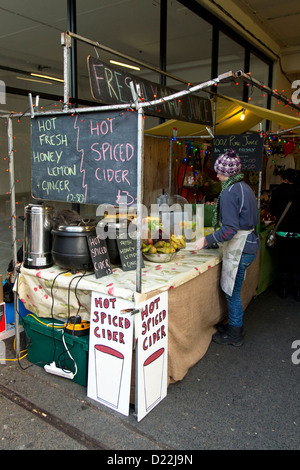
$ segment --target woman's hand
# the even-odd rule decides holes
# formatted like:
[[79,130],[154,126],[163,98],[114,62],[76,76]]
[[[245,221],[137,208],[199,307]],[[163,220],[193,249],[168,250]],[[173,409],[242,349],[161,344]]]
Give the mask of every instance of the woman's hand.
[[201,238],[195,242],[194,247],[195,250],[200,250],[204,248],[207,244],[206,239],[207,238],[203,237]]

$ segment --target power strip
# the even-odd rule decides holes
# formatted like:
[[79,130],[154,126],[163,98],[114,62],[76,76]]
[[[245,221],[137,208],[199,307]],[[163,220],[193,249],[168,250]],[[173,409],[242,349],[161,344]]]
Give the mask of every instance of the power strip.
[[70,379],[72,379],[74,378],[74,374],[70,371],[66,371],[60,368],[56,367],[55,362],[53,362],[49,364],[51,365],[46,364],[44,367],[44,370],[49,373],[55,375]]

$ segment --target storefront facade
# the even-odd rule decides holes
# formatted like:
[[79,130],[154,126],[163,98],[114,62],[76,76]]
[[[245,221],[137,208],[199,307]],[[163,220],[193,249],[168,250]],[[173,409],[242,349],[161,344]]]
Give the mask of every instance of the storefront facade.
[[[138,0],[101,2],[101,6],[95,6],[93,1],[88,2],[69,0],[64,2],[56,1],[40,10],[32,5],[32,11],[27,12],[22,2],[12,10],[2,10],[3,29],[2,58],[0,65],[0,78],[4,85],[5,95],[1,107],[3,112],[20,114],[20,119],[14,119],[14,156],[15,190],[17,197],[17,215],[22,215],[24,206],[31,200],[31,167],[30,118],[21,115],[29,110],[28,92],[32,94],[34,100],[38,94],[40,109],[62,108],[63,102],[63,49],[60,43],[61,32],[69,30],[120,53],[122,57],[77,41],[72,42],[70,77],[70,102],[79,105],[92,106],[96,104],[91,95],[86,62],[89,55],[98,57],[107,64],[112,59],[138,66],[139,61],[166,72],[168,76],[143,67],[133,71],[138,77],[166,85],[177,90],[184,89],[188,83],[201,83],[231,70],[249,72],[268,87],[275,87],[273,76],[278,80],[276,55],[266,43],[256,39],[255,29],[249,19],[249,29],[241,28],[238,20],[206,1],[185,0],[179,1],[170,0],[147,2]],[[4,117],[0,122],[1,135],[0,148],[0,194],[2,202],[0,212],[9,232],[10,208],[9,196],[10,192],[8,158],[7,123]],[[230,82],[214,87],[213,91],[264,107],[273,107],[270,97],[254,87]],[[159,123],[159,119],[150,117],[145,120],[145,128],[151,128]],[[125,61],[123,54],[133,59]],[[22,227],[20,227],[20,241],[22,236]],[[263,125],[268,126],[268,121]]]

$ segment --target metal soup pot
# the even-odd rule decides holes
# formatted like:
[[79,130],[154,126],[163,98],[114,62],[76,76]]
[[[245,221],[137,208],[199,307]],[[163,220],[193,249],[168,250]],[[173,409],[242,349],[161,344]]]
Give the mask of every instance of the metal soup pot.
[[75,225],[61,225],[56,229],[52,229],[52,256],[54,263],[62,268],[71,270],[73,274],[78,270],[93,270],[93,265],[89,249],[88,240],[88,236],[96,236],[96,229],[94,225],[81,226]]
[[51,244],[52,242],[51,231],[53,227],[53,217],[55,212],[53,207],[48,207],[41,204],[29,204],[25,209],[24,214],[25,218],[24,223],[24,241],[23,245],[24,253],[24,267],[31,269],[37,269],[48,268],[53,264],[51,254]]

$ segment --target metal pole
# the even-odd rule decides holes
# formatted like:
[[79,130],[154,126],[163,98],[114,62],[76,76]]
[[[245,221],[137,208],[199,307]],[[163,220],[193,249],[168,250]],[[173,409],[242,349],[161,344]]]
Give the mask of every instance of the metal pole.
[[[166,66],[167,44],[167,0],[161,0],[160,3],[160,64],[161,70],[166,71]],[[164,74],[160,76],[160,84],[162,85],[166,85],[166,75]]]
[[[161,70],[166,71],[167,53],[167,0],[161,0],[160,3],[160,66]],[[160,83],[162,86],[166,86],[166,80],[167,78],[165,74],[160,74]],[[162,124],[166,120],[163,118],[159,118],[159,123]]]
[[71,47],[71,39],[70,35],[63,33],[61,35],[61,44],[64,48],[63,55],[64,80],[64,100],[63,109],[66,110],[69,108],[70,86],[70,57],[69,50]]
[[142,259],[141,244],[142,222],[142,200],[143,178],[143,167],[144,145],[144,128],[143,109],[139,105],[139,100],[140,92],[139,85],[137,85],[137,90],[135,90],[133,82],[130,82],[130,86],[134,101],[137,108],[138,114],[138,128],[137,151],[137,240],[137,258],[136,281],[136,291],[141,294],[142,290],[141,282],[142,276]]
[[[72,38],[71,45],[69,51],[70,59],[69,57],[70,67],[70,97],[74,100],[77,106],[78,95],[77,74],[77,42]],[[77,32],[76,19],[76,0],[67,0],[68,29],[75,33]]]
[[170,141],[170,145],[169,162],[169,194],[171,197],[172,185],[172,160],[173,142],[173,138],[171,138]]
[[[262,171],[259,171],[259,178],[258,195],[258,211],[260,208],[261,194],[262,178]],[[259,125],[260,131],[260,137],[263,137],[262,123],[260,121]]]
[[126,55],[118,51],[114,50],[95,41],[90,40],[72,32],[68,31],[67,33],[62,33],[68,35],[73,38],[91,45],[94,47],[101,49],[105,51],[123,58],[141,66],[165,76],[173,79],[185,84],[189,85],[189,82],[178,77],[161,70],[146,63]]
[[[12,245],[12,251],[13,273],[15,278],[15,271],[17,263],[16,226],[16,216],[15,193],[14,172],[13,137],[13,132],[12,119],[10,116],[8,119],[8,146],[9,166],[10,188],[11,214],[11,223]],[[16,357],[19,358],[20,354],[20,343],[19,320],[17,304],[18,300],[17,294],[18,293],[14,292],[14,305],[15,321],[16,353]]]
[[258,195],[258,209],[260,209],[261,192],[262,180],[262,171],[259,171],[259,180]]
[[213,98],[213,135],[215,135],[216,118],[216,101],[217,99],[215,95]]
[[[191,87],[187,90],[180,91],[164,97],[159,99],[148,101],[139,102],[138,107],[141,108],[152,106],[165,102],[180,98],[180,97],[194,93],[204,89],[208,88],[216,83],[220,83],[227,79],[224,74],[216,78]],[[133,107],[137,108],[135,104],[128,103],[122,104],[112,105],[108,105],[91,107],[73,108],[66,107],[62,113],[78,113],[102,111],[122,109],[126,109],[130,107]],[[37,116],[43,116],[55,114],[60,114],[60,112],[56,110],[50,110],[52,111],[40,112],[34,114]],[[24,113],[23,117],[24,116],[28,116],[30,114]],[[232,76],[233,72],[229,72],[230,76]],[[64,91],[65,97],[68,91]],[[69,105],[68,101],[66,105]]]
[[[77,45],[76,41],[66,34],[62,33],[61,38],[61,43],[64,47],[64,54],[63,52],[64,60],[64,98],[63,111],[66,112],[70,107],[70,97],[74,98],[77,106],[77,98],[78,100],[77,91]],[[76,4],[72,0],[68,0],[68,20],[72,27],[76,28],[75,24],[76,8]],[[80,214],[80,205],[78,204],[72,203],[72,209]],[[72,49],[72,42],[74,43]],[[72,91],[71,93],[70,88]]]
[[34,111],[33,104],[32,95],[33,94],[29,93],[29,97],[30,107],[31,118],[34,118]]
[[293,103],[292,100],[281,93],[279,93],[275,90],[273,90],[259,81],[254,78],[250,75],[240,70],[235,73],[236,78],[241,78],[247,83],[254,86],[262,91],[263,91],[269,94],[268,95],[272,96],[278,100],[282,101],[282,102],[298,111],[300,111],[300,107]]

